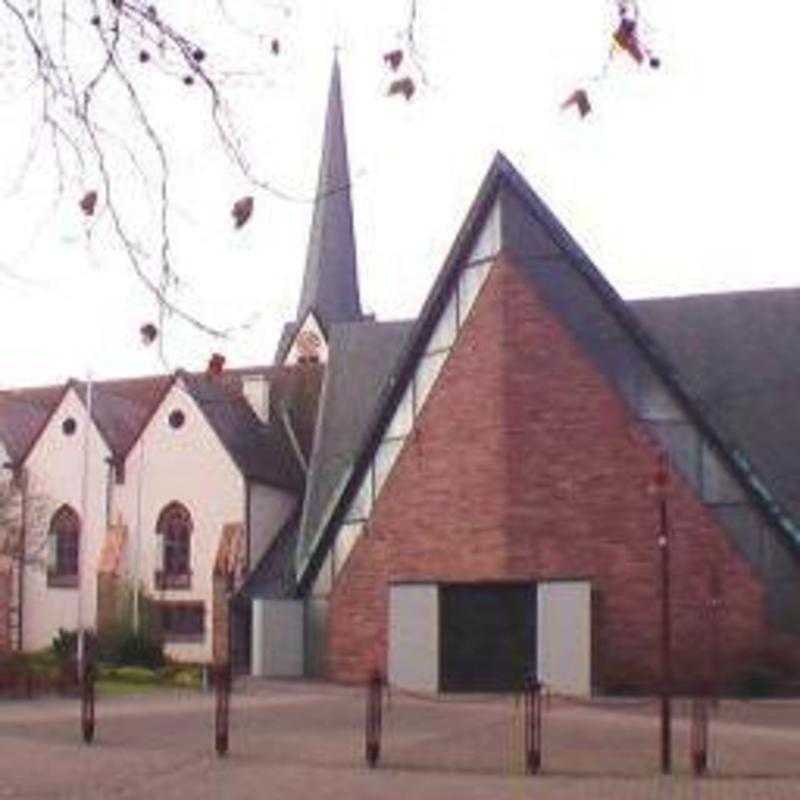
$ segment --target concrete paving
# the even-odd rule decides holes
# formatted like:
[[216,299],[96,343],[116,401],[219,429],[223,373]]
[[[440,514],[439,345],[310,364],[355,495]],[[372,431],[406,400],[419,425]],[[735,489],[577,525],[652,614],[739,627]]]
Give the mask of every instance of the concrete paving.
[[522,775],[521,708],[512,698],[482,697],[434,700],[393,693],[386,707],[382,758],[378,769],[368,770],[363,761],[364,697],[360,690],[316,683],[251,681],[232,696],[231,755],[221,760],[213,754],[213,697],[197,693],[162,692],[97,700],[97,740],[90,747],[80,743],[77,700],[0,701],[0,798],[195,800],[262,798],[338,798],[412,799],[443,798],[473,799],[564,798],[734,800],[800,798],[800,701],[723,704],[712,720],[712,775],[699,780],[690,775],[686,706],[679,706],[675,729],[675,776],[658,775],[658,724],[656,703],[609,701],[586,704],[554,700],[544,710],[544,773],[534,777]]

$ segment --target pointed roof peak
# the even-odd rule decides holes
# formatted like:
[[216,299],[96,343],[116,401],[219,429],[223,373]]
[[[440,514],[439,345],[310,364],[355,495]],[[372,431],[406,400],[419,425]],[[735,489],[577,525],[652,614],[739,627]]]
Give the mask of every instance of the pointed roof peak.
[[312,309],[324,327],[333,322],[361,319],[362,315],[358,286],[350,175],[345,131],[341,84],[341,72],[337,53],[335,50],[332,67],[318,181],[301,295],[297,311],[297,323],[301,322]]

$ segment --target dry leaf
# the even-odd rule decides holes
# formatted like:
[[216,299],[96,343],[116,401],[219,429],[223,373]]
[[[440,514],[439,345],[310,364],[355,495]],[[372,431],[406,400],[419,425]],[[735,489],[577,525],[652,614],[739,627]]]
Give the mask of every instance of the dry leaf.
[[575,91],[562,103],[561,108],[563,109],[567,109],[572,106],[576,106],[582,119],[591,111],[591,105],[586,90],[581,88]]
[[234,203],[231,213],[235,220],[235,228],[239,229],[248,221],[252,214],[254,205],[253,197],[247,196],[240,199]]
[[628,19],[623,19],[614,34],[614,40],[618,46],[627,52],[639,65],[643,62],[644,55],[636,34],[636,26],[635,21]]
[[403,94],[408,102],[415,92],[415,86],[413,80],[409,77],[408,77],[392,82],[387,93],[390,96],[399,94]]
[[398,49],[385,53],[383,57],[384,62],[394,71],[398,69],[403,60],[404,54],[402,50]]
[[158,329],[153,323],[146,323],[140,327],[140,333],[143,345],[149,345],[158,337]]
[[80,202],[80,207],[86,216],[93,216],[98,196],[96,191],[92,190],[84,195]]

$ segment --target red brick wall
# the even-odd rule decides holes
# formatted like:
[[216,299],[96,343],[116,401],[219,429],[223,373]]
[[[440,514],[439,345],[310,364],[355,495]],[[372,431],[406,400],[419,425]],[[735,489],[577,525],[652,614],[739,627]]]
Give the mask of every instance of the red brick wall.
[[[658,673],[659,631],[658,513],[656,500],[646,491],[656,463],[656,449],[614,391],[517,269],[501,259],[493,270],[450,357],[374,509],[369,535],[361,538],[339,576],[331,596],[327,656],[328,675],[338,681],[361,681],[372,667],[386,665],[389,582],[393,580],[463,581],[589,577],[593,586],[593,682],[602,688],[651,687]],[[765,643],[766,623],[761,584],[687,485],[674,478],[669,490],[673,598],[675,675],[683,683],[704,675],[710,656],[709,586],[712,566],[719,570],[724,605],[719,629],[720,659],[729,679],[753,662]]]

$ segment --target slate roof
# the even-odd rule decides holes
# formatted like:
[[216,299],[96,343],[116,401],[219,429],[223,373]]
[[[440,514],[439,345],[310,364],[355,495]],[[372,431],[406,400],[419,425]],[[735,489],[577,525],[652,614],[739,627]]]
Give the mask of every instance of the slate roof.
[[733,433],[755,469],[783,505],[800,521],[800,326],[800,289],[767,290],[641,300],[629,303],[640,320],[662,347],[690,387],[702,400],[707,411],[724,429]]
[[[245,477],[297,492],[304,491],[305,474],[286,428],[282,411],[285,407],[305,463],[310,457],[323,368],[315,365],[301,365],[290,367],[261,366],[227,370],[214,380],[204,374],[179,371],[175,374],[96,382],[92,383],[92,417],[114,456],[122,462],[178,376],[182,378],[189,392]],[[71,381],[64,385],[0,392],[0,436],[13,461],[24,460],[67,390],[72,387],[86,403],[86,383]],[[263,426],[242,393],[242,376],[260,374],[269,379],[271,412],[269,424]]]
[[379,322],[371,321],[335,324],[330,330],[328,367],[321,396],[318,428],[310,465],[300,536],[300,548],[307,549],[331,505],[336,500],[353,462],[368,423],[374,414],[379,397],[412,325],[411,321]]
[[330,85],[316,196],[309,239],[304,277],[297,313],[297,322],[301,322],[312,309],[324,328],[335,322],[356,320],[362,317],[356,267],[356,254],[350,186],[350,177],[341,92],[341,77],[338,61],[334,61]]
[[298,540],[301,509],[299,502],[296,509],[278,533],[259,562],[246,578],[240,593],[251,598],[259,598],[276,599],[294,597],[296,589],[294,558]]
[[276,364],[281,364],[289,349],[293,339],[299,328],[298,322],[288,322],[283,325],[276,348],[274,360]]
[[17,463],[24,459],[30,447],[46,424],[55,406],[64,394],[65,387],[61,385],[34,388],[0,391],[0,440],[4,445],[11,461]]
[[[119,459],[124,459],[144,426],[172,383],[172,375],[161,375],[136,378],[92,382],[92,418],[104,437],[112,453]],[[86,382],[71,381],[71,383],[85,404],[86,400]]]
[[283,412],[284,407],[304,460],[309,458],[312,437],[310,420],[315,417],[322,369],[315,365],[300,365],[295,367],[260,368],[260,372],[270,381],[270,417],[267,425],[261,422],[242,393],[242,375],[259,373],[256,369],[225,372],[220,380],[202,374],[181,373],[187,389],[245,477],[301,493],[305,484],[305,473],[285,423]]

